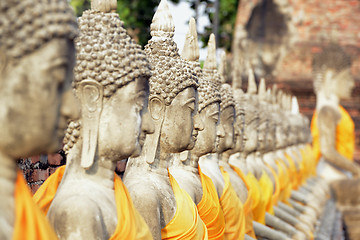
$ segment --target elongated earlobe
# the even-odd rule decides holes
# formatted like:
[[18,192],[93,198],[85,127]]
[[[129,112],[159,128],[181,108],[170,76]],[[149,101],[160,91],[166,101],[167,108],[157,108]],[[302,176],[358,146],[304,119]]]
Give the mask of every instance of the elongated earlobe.
[[82,130],[83,142],[81,158],[81,166],[86,169],[89,169],[93,164],[97,147],[99,130],[100,118],[102,110],[103,96],[103,88],[101,84],[96,81],[92,80],[87,80],[82,82],[81,81],[78,91],[79,97],[82,104]]
[[[143,150],[146,155],[146,161],[148,164],[152,164],[154,162],[156,154],[157,149],[158,149],[161,132],[162,125],[164,120],[166,106],[163,100],[157,97],[151,97],[149,100],[148,109],[155,126],[154,133],[147,136],[146,139],[143,149]],[[155,145],[158,147],[150,147],[151,144],[151,146]]]

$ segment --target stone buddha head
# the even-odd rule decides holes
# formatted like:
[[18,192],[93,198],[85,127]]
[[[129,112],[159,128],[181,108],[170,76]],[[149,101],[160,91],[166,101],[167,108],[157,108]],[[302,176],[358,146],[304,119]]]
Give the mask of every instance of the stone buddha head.
[[256,94],[257,92],[257,87],[256,85],[253,71],[249,68],[248,88],[247,92],[244,96],[244,102],[243,100],[245,116],[244,141],[244,153],[248,154],[249,153],[253,152],[257,149],[258,141],[258,135],[259,113],[258,106],[259,102]]
[[277,124],[276,117],[277,119],[276,109],[272,102],[273,98],[273,96],[272,92],[270,88],[268,88],[266,94],[266,98],[268,114],[268,133],[267,133],[265,141],[266,141],[266,149],[267,151],[271,151],[275,149],[276,147],[276,130]]
[[266,141],[268,133],[269,121],[270,115],[269,117],[268,106],[266,100],[266,89],[265,80],[263,77],[260,81],[258,93],[259,105],[259,110],[262,114],[259,114],[258,137],[258,145],[257,150],[261,152],[265,151],[267,142]]
[[314,55],[312,63],[312,68],[314,83],[314,90],[317,95],[322,94],[327,98],[336,97],[339,99],[350,98],[352,90],[355,85],[354,79],[351,73],[351,59],[339,45],[331,44],[324,48],[321,52]]
[[220,110],[220,128],[223,128],[224,134],[223,136],[219,136],[218,140],[217,153],[222,153],[227,150],[231,149],[234,145],[235,136],[234,132],[235,112],[235,103],[234,101],[231,86],[225,83],[224,82],[224,75],[218,73],[216,63],[216,48],[215,35],[211,33],[208,45],[208,55],[206,60],[204,64],[204,72],[207,76],[211,77],[213,82],[218,85],[221,97]]
[[[75,69],[75,79],[74,86],[81,103],[82,116],[81,123],[82,151],[81,156],[81,167],[88,169],[93,165],[95,154],[113,161],[124,159],[130,156],[139,156],[145,134],[153,132],[153,125],[147,113],[147,103],[149,92],[149,85],[148,80],[151,75],[151,68],[147,59],[140,46],[133,41],[127,33],[117,13],[105,13],[94,10],[88,10],[79,18],[80,36],[76,39],[77,57],[77,63]],[[67,136],[64,140],[66,144],[64,150],[68,151],[72,146],[76,137],[79,133],[80,123],[71,123],[69,127]]]
[[1,98],[0,121],[2,128],[0,143],[0,151],[12,158],[25,157],[42,153],[52,153],[60,149],[68,119],[76,119],[80,113],[71,89],[71,83],[73,76],[73,67],[75,63],[75,50],[73,41],[77,34],[77,26],[76,19],[67,1],[57,0],[42,1],[38,0],[9,0],[0,2],[0,94]]
[[143,155],[149,164],[153,163],[155,159],[163,159],[166,155],[192,149],[195,144],[199,122],[197,117],[193,117],[197,112],[197,104],[198,98],[197,94],[198,78],[196,71],[190,63],[180,58],[177,46],[173,39],[175,27],[166,1],[161,1],[152,21],[150,28],[152,37],[145,47],[145,51],[152,65],[152,76],[149,81],[150,85],[150,92],[148,108],[155,125],[155,133],[146,138],[144,147],[145,151]]
[[243,103],[244,99],[244,92],[240,89],[234,89],[233,92],[234,99],[235,105],[236,120],[234,126],[235,139],[235,143],[232,149],[230,150],[231,154],[236,154],[234,153],[242,152],[244,149],[244,142],[245,120],[245,111]]
[[276,126],[275,137],[276,135],[276,149],[280,149],[286,146],[286,138],[285,133],[287,134],[288,132],[283,132],[286,131],[286,127],[287,123],[284,123],[285,116],[281,106],[281,101],[278,100],[283,98],[282,97],[283,93],[281,90],[278,90],[276,85],[274,85],[273,88],[273,97],[274,119]]
[[198,44],[195,20],[192,17],[189,24],[190,28],[186,38],[183,51],[181,55],[182,59],[188,60],[195,70],[199,78],[198,97],[198,115],[201,122],[202,122],[203,128],[198,134],[194,148],[191,150],[191,154],[196,156],[198,158],[206,154],[216,152],[216,139],[219,134],[218,123],[219,123],[220,105],[221,100],[220,95],[219,87],[211,71],[204,70],[204,72],[201,70],[199,60],[199,48]]

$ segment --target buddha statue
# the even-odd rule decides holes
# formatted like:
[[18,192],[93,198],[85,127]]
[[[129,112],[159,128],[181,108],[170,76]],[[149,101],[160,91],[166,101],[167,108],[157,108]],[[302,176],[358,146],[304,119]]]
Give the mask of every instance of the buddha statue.
[[0,146],[0,239],[23,239],[25,235],[27,239],[56,239],[56,235],[45,217],[32,200],[31,193],[21,173],[17,168],[16,160],[22,158],[45,153],[53,153],[59,150],[68,119],[77,119],[79,114],[78,106],[70,87],[71,85],[75,54],[73,41],[77,34],[78,29],[75,16],[66,1],[57,0],[43,1],[33,0],[11,1],[7,0],[0,3],[0,73],[1,93],[0,122],[3,130],[1,135]]
[[181,153],[173,154],[172,165],[169,170],[171,174],[179,184],[190,196],[196,205],[200,216],[207,228],[209,239],[224,239],[225,222],[219,199],[220,195],[218,195],[215,186],[210,178],[203,173],[198,165],[199,158],[207,153],[216,153],[216,139],[218,135],[225,134],[221,125],[218,126],[220,109],[220,93],[217,85],[212,81],[204,76],[200,67],[199,58],[199,51],[196,28],[195,19],[191,18],[189,24],[189,31],[186,36],[184,47],[181,57],[189,62],[197,72],[199,77],[198,100],[198,111],[199,117],[203,125],[202,130],[198,132],[197,140],[193,149],[189,151],[187,150]]
[[153,67],[150,82],[150,93],[148,107],[150,115],[154,122],[155,128],[154,133],[146,137],[141,156],[129,158],[123,180],[128,189],[134,204],[149,226],[154,239],[207,239],[207,231],[205,225],[199,216],[196,206],[189,194],[181,188],[175,179],[168,170],[174,154],[189,150],[194,147],[198,132],[201,128],[196,107],[197,100],[198,77],[196,71],[190,63],[180,58],[177,46],[173,39],[174,33],[174,25],[166,0],[162,0],[153,18],[150,28],[152,37],[145,47],[145,51]]
[[48,216],[58,236],[62,239],[151,239],[151,234],[148,227],[141,216],[134,207],[128,192],[121,180],[114,172],[117,160],[139,155],[145,135],[154,131],[154,127],[147,110],[147,98],[149,94],[149,85],[148,80],[151,75],[151,66],[140,46],[135,43],[127,33],[117,13],[103,12],[93,8],[84,12],[79,19],[80,35],[76,40],[77,58],[74,87],[81,104],[82,115],[80,121],[73,121],[69,124],[64,141],[64,149],[67,154],[67,164],[50,176],[36,193],[34,197],[43,210]]
[[199,163],[203,172],[212,179],[217,190],[220,200],[220,204],[224,213],[225,223],[225,238],[230,239],[243,239],[245,236],[245,217],[243,209],[243,205],[232,185],[230,178],[230,174],[224,170],[224,168],[219,165],[222,153],[234,146],[234,129],[235,113],[234,102],[230,86],[227,84],[221,84],[221,75],[217,72],[216,61],[216,46],[214,34],[211,34],[208,45],[208,55],[204,64],[204,75],[213,81],[218,87],[221,97],[219,127],[223,132],[218,135],[216,153],[206,155],[201,157]]
[[341,47],[335,44],[331,44],[313,57],[312,68],[314,85],[314,89],[317,98],[316,107],[311,124],[311,130],[313,138],[313,143],[314,153],[317,161],[323,159],[319,165],[318,170],[318,174],[323,177],[329,182],[350,177],[358,177],[360,173],[360,167],[353,162],[354,144],[354,123],[347,111],[339,104],[340,100],[350,98],[351,92],[355,85],[354,80],[351,74],[351,62],[350,58]]
[[[247,167],[246,157],[243,156],[249,151],[254,151],[257,147],[257,139],[246,146],[246,143],[242,137],[237,138],[236,144],[237,146],[227,151],[231,153],[230,162],[231,166],[242,180],[248,187],[247,190],[248,198],[244,205],[244,209],[246,213],[247,225],[250,217],[253,221],[251,224],[255,231],[257,237],[271,239],[287,239],[288,237],[283,233],[270,228],[265,225],[265,204],[259,184],[252,172],[252,168],[250,171]],[[254,114],[254,109],[251,105],[253,100],[256,104],[255,95],[245,94],[239,89],[234,89],[234,99],[240,103],[236,109],[245,117],[241,124],[241,118],[236,117],[239,124],[235,125],[239,128],[238,132],[245,132],[253,129],[246,129],[246,117],[250,118],[252,124],[255,116],[257,120],[259,116]],[[251,88],[256,87],[254,80],[251,75],[249,85]],[[253,124],[254,126],[255,134],[250,132],[250,134],[257,136],[257,125]],[[249,212],[247,212],[249,201],[251,202]],[[278,223],[280,224],[283,222],[278,219]],[[260,219],[262,222],[258,222]]]

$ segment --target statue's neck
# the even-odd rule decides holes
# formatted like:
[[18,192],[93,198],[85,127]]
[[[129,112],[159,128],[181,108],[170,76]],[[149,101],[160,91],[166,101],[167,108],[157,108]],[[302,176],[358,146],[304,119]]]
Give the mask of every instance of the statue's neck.
[[211,153],[204,155],[199,158],[199,159],[201,162],[201,164],[214,165],[219,166],[219,158],[218,153]]
[[198,169],[198,165],[199,157],[196,156],[189,151],[184,151],[184,152],[172,154],[173,156],[172,162],[172,166],[176,167],[177,168],[181,168],[185,170],[193,172],[197,174],[199,174]]
[[15,192],[17,173],[16,161],[15,160],[0,152],[0,210],[1,214],[0,216],[0,220],[2,223],[0,227],[0,236],[8,236],[8,239],[11,239],[15,217],[15,200],[14,196]]
[[114,179],[116,164],[116,162],[108,157],[104,156],[99,156],[98,151],[96,153],[94,157],[94,161],[92,166],[88,169],[84,169],[81,165],[81,158],[82,140],[80,137],[77,142],[69,152],[67,159],[68,159],[67,166],[66,174],[64,177],[72,176],[76,178],[85,178],[90,180],[94,182],[99,185],[101,185],[107,188],[114,189]]
[[227,151],[219,154],[219,159],[220,163],[224,163],[227,164],[229,163],[230,153],[231,152]]
[[327,106],[329,106],[335,109],[336,111],[338,108],[338,107],[340,100],[335,94],[325,94],[325,92],[324,91],[320,91],[316,93],[316,97],[317,95],[316,108],[318,112],[322,107]]

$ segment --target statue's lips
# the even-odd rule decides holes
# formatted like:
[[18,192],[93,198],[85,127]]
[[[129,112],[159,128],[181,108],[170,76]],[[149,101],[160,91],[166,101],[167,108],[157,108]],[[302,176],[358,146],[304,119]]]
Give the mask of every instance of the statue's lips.
[[139,138],[138,142],[139,141],[140,146],[143,146],[144,143],[146,138],[146,134],[140,134]]

